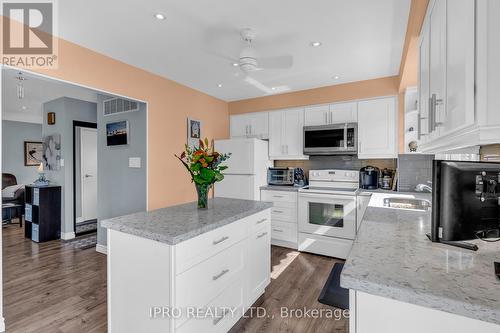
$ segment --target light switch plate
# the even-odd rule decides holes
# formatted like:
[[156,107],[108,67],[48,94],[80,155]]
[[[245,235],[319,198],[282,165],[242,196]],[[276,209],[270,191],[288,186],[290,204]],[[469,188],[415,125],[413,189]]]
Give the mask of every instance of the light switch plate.
[[60,159],[60,166],[63,167],[64,167],[64,159]]
[[129,168],[141,168],[141,158],[139,157],[130,157],[129,160]]

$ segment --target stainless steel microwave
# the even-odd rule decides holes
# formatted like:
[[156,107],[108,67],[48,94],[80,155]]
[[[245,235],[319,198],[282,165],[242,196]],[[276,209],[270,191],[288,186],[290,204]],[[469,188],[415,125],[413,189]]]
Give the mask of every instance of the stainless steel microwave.
[[346,123],[342,124],[338,124],[315,126],[304,126],[304,147],[303,151],[305,155],[338,155],[340,154],[353,155],[357,154],[358,127],[356,123]]

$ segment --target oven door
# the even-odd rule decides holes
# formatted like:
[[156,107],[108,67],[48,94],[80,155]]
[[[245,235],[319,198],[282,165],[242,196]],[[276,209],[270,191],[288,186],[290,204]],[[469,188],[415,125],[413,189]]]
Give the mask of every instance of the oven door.
[[308,126],[304,127],[304,154],[309,155],[323,155],[357,153],[357,124],[347,124],[339,124],[319,126]]
[[354,196],[331,194],[303,193],[299,193],[298,223],[300,232],[325,236],[336,237],[354,240],[356,232],[356,197]]

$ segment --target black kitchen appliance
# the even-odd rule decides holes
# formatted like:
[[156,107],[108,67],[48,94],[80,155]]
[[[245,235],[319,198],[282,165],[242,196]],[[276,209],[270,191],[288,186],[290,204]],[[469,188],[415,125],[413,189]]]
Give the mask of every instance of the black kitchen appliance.
[[307,181],[304,170],[301,168],[295,168],[294,171],[294,185],[297,186],[302,187],[307,185]]
[[482,239],[499,237],[500,233],[500,163],[451,161],[441,161],[435,160],[433,164],[433,177],[432,228],[429,237],[433,242],[440,242],[473,250],[477,250],[477,246],[463,241],[478,238]]
[[378,168],[371,166],[367,166],[362,168],[361,167],[359,176],[360,178],[359,185],[361,189],[377,189],[379,184],[379,175],[380,171]]
[[275,185],[294,186],[294,168],[270,167],[267,172],[267,181],[268,185]]

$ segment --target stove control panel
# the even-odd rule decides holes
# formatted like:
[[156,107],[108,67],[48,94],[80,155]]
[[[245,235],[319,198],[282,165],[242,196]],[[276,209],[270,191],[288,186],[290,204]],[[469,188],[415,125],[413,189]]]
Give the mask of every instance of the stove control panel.
[[309,170],[309,181],[340,181],[359,182],[359,171],[347,170],[341,170],[330,169],[326,170]]

